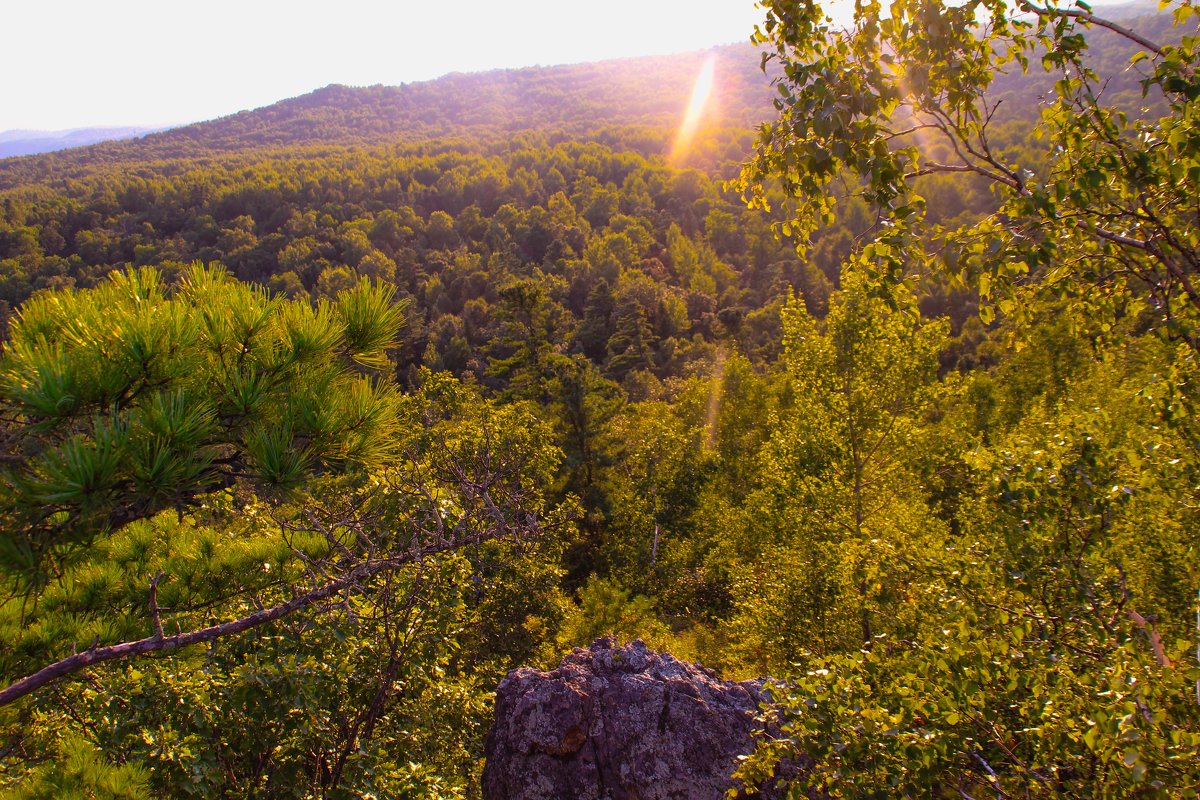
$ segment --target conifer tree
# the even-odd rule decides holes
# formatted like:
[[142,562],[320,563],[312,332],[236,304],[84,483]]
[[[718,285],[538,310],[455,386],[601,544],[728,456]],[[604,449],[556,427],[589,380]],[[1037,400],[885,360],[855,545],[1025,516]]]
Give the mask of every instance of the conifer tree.
[[386,349],[394,345],[403,317],[387,290],[363,283],[315,306],[280,300],[214,269],[196,266],[187,271],[178,287],[168,287],[156,271],[145,268],[116,275],[93,291],[42,294],[23,305],[0,365],[5,462],[0,477],[0,511],[7,533],[0,542],[3,567],[32,585],[81,554],[95,538],[166,509],[184,510],[204,494],[245,481],[279,492],[295,488],[306,475],[336,467],[378,464],[392,452],[396,436],[395,393],[386,377]]
[[615,380],[621,381],[632,371],[649,368],[651,361],[651,353],[655,343],[655,339],[645,310],[636,297],[630,294],[617,298],[615,313],[614,332],[608,342],[609,359],[606,368],[606,373]]

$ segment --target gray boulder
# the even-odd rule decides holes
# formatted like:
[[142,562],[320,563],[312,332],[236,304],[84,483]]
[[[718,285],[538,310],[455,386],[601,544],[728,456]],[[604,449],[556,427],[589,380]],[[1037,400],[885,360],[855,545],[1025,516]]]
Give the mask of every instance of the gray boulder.
[[[738,765],[738,757],[751,752],[761,724],[756,719],[763,681],[728,682],[719,680],[712,671],[650,650],[640,640],[619,648],[611,639],[602,639],[565,657],[558,668],[548,672],[525,668],[510,672],[497,689],[494,724],[487,738],[483,786],[483,800],[721,800],[735,782],[729,777]],[[769,798],[778,794],[769,791],[758,796]]]

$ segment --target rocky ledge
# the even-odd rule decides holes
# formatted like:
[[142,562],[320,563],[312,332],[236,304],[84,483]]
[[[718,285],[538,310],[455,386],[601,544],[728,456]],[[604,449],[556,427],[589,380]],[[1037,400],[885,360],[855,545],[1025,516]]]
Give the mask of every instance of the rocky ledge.
[[525,668],[510,672],[497,689],[494,724],[487,738],[483,788],[484,800],[721,800],[735,782],[729,777],[736,768],[739,756],[752,752],[755,733],[762,729],[756,718],[763,681],[728,682],[719,680],[713,671],[649,650],[640,640],[623,647],[608,638],[567,655],[558,668],[548,672]]

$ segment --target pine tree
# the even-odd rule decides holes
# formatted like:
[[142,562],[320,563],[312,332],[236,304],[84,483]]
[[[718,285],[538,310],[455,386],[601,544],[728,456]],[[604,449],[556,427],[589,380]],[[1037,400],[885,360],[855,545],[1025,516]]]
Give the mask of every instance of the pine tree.
[[389,291],[363,283],[315,306],[276,299],[219,271],[197,266],[188,271],[178,287],[168,287],[156,271],[145,268],[116,275],[93,291],[43,294],[24,304],[0,364],[0,402],[5,463],[0,471],[0,515],[7,533],[0,541],[0,564],[35,585],[46,570],[83,553],[94,538],[167,509],[183,510],[205,494],[244,481],[280,493],[296,487],[306,475],[336,467],[377,464],[390,453],[396,432],[395,395],[383,372],[389,365],[385,352],[394,343],[403,318]]
[[604,361],[607,351],[609,340],[614,331],[614,320],[615,300],[607,279],[601,278],[589,289],[585,303],[583,320],[575,337],[575,343],[593,363],[600,364]]
[[615,311],[615,330],[608,342],[609,359],[606,368],[607,375],[617,381],[621,381],[630,373],[636,370],[649,368],[651,364],[651,356],[656,342],[645,310],[634,296],[627,295],[618,299]]

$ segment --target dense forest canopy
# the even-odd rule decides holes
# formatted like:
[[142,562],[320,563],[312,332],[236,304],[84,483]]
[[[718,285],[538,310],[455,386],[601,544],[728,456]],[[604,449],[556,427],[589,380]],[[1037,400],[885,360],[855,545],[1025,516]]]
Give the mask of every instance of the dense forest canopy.
[[[1200,189],[1196,11],[1188,1],[1106,17],[1085,6],[860,2],[850,28],[833,25],[813,3],[766,2],[756,44],[676,57],[469,75],[401,87],[329,88],[264,109],[131,141],[0,162],[0,578],[0,790],[16,797],[473,797],[495,681],[515,665],[547,665],[600,634],[634,637],[737,676],[776,676],[775,726],[740,772],[749,787],[799,752],[814,760],[793,791],[843,797],[1186,797],[1200,790],[1195,614],[1200,578],[1196,407]],[[685,153],[672,146],[693,81],[710,57],[717,66],[712,110]]]

